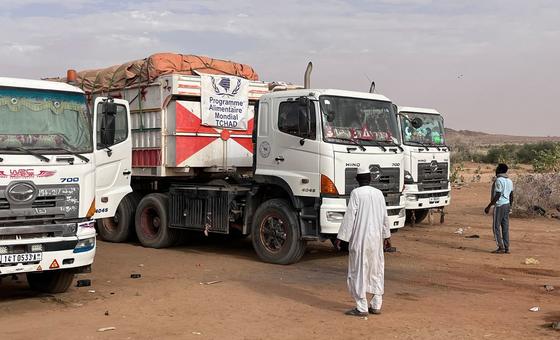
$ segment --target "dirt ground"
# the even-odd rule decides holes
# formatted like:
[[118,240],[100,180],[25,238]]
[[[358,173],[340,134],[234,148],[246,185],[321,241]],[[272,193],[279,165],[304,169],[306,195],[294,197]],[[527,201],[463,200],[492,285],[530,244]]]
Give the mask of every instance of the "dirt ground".
[[[72,288],[66,293],[55,296],[39,295],[27,289],[25,281],[4,280],[0,287],[0,328],[3,339],[311,339],[390,339],[513,339],[560,338],[560,332],[552,329],[549,323],[560,320],[560,221],[545,219],[513,219],[511,223],[511,254],[494,255],[488,252],[495,248],[490,226],[491,218],[481,213],[489,196],[488,183],[473,183],[453,191],[453,201],[443,225],[428,222],[401,230],[393,235],[393,244],[399,252],[386,255],[386,290],[382,314],[366,318],[346,317],[342,312],[354,306],[345,286],[347,256],[334,251],[329,243],[313,243],[300,263],[289,266],[278,266],[259,262],[248,240],[228,241],[215,238],[190,241],[188,245],[164,250],[146,249],[134,244],[112,244],[99,242],[93,273],[79,276],[92,279],[92,287]],[[523,262],[530,257],[537,259],[541,264],[527,265]],[[116,327],[115,331],[97,332],[101,327]],[[547,283],[557,289],[547,293],[543,287]],[[141,279],[130,279],[130,273],[141,273]],[[528,310],[535,306],[541,308],[537,313]],[[481,238],[465,238],[476,234]],[[455,233],[460,227],[464,234]]]

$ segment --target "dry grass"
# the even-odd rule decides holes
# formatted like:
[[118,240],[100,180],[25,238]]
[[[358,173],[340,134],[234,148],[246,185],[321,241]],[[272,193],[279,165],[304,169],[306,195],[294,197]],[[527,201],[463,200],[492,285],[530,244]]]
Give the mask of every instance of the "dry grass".
[[545,215],[551,217],[560,217],[560,174],[556,173],[547,173],[545,174],[521,174],[516,177],[514,181],[515,193],[514,211],[512,212],[517,216],[524,216]]

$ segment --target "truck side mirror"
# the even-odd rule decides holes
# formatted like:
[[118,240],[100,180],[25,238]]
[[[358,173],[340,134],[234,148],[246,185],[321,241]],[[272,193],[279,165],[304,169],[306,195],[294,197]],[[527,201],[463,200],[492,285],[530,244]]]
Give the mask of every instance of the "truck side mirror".
[[309,103],[309,98],[307,97],[302,96],[297,99],[298,100],[298,104],[301,106],[307,107]]
[[114,102],[110,101],[104,101],[101,105],[101,112],[102,116],[100,132],[101,132],[101,143],[106,146],[110,146],[114,144],[116,127],[115,124],[115,116],[117,112],[117,106]]

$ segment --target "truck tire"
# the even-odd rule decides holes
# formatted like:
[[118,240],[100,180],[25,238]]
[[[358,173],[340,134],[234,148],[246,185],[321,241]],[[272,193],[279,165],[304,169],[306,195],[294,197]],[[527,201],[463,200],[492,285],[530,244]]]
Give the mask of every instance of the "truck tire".
[[29,285],[31,289],[42,292],[47,293],[61,293],[66,292],[72,283],[74,279],[75,275],[73,272],[66,270],[57,270],[53,271],[49,271],[37,273],[27,273],[27,280]]
[[137,236],[140,242],[144,247],[155,248],[165,248],[176,244],[179,240],[180,230],[169,228],[168,223],[168,199],[167,195],[159,193],[153,193],[144,197],[140,202],[136,210],[135,219],[135,228]]
[[126,196],[121,200],[114,217],[99,219],[97,222],[97,228],[101,239],[105,241],[117,243],[127,241],[130,237],[134,229],[135,216],[135,212],[140,200],[140,195],[132,193]]
[[272,199],[263,203],[256,211],[253,221],[251,234],[253,246],[259,258],[265,262],[277,264],[291,264],[299,261],[304,254],[306,249],[306,242],[301,239],[301,233],[296,213],[289,203],[282,199]]
[[[429,209],[418,209],[416,210],[415,211],[415,223],[421,223],[427,216],[429,212]],[[411,210],[407,210],[406,213],[406,223],[412,223],[412,212]]]

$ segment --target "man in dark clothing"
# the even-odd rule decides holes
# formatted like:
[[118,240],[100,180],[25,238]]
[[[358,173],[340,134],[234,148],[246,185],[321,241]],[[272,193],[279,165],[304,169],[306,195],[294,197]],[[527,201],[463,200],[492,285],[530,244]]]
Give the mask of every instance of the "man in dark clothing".
[[493,231],[497,247],[492,253],[509,253],[509,215],[513,201],[513,182],[507,177],[508,165],[501,163],[496,167],[496,179],[493,185],[491,201],[485,209],[485,213],[488,214],[492,206],[495,205],[493,216]]

